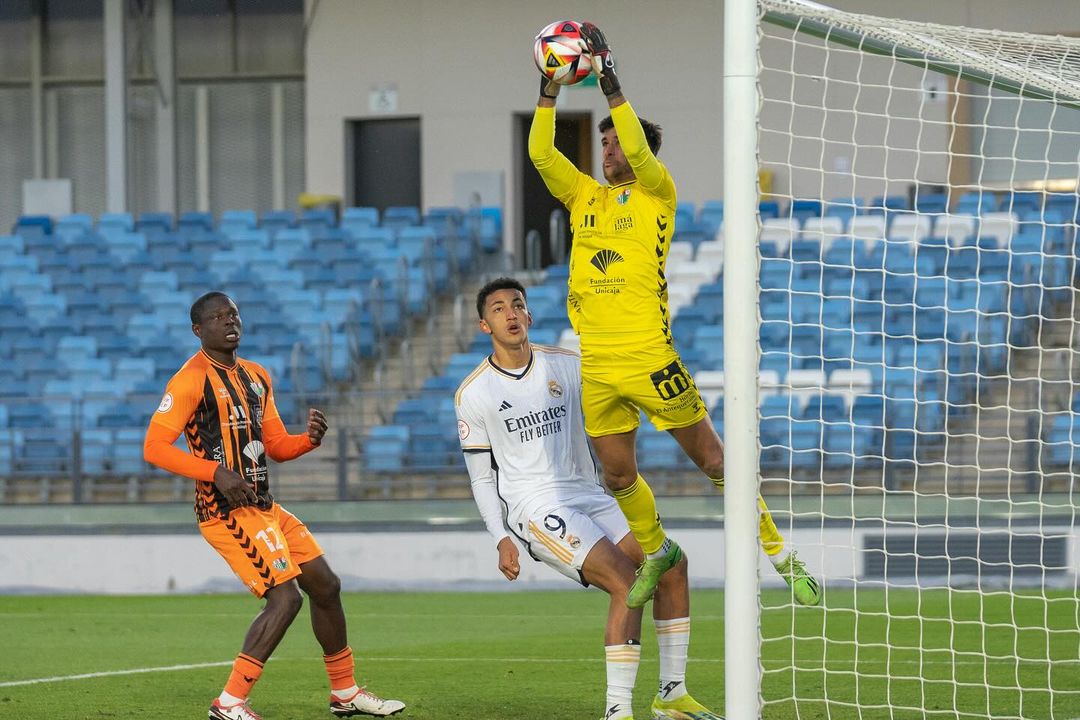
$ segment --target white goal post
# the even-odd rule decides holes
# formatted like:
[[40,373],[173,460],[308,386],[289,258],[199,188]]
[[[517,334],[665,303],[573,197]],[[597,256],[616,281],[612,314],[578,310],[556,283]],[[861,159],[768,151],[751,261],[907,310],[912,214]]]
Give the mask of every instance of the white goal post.
[[[724,14],[723,320],[725,477],[725,716],[730,720],[769,718],[1003,718],[1054,720],[1080,718],[1080,530],[1073,476],[1080,467],[1080,351],[1077,225],[1080,214],[1080,39],[916,22],[841,11],[807,0],[726,0]],[[761,490],[782,532],[826,588],[822,608],[800,608],[760,552],[756,507]]]

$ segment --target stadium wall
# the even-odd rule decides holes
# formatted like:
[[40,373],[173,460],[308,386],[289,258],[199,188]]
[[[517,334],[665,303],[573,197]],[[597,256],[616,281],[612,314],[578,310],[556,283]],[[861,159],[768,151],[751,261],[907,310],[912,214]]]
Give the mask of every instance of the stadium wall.
[[[793,507],[794,523],[774,510],[790,543],[829,586],[837,587],[837,578],[856,578],[859,587],[889,586],[1015,588],[1030,586],[1075,587],[1076,564],[1080,558],[1080,529],[1065,515],[1037,519],[988,516],[978,523],[950,517],[951,526],[914,528],[910,520],[889,510],[882,517],[859,520],[835,516],[824,522]],[[244,592],[240,583],[198,533],[187,506],[159,504],[133,512],[126,506],[0,508],[0,594],[144,594]],[[497,553],[469,501],[398,503],[296,503],[289,507],[310,526],[347,590],[490,590],[567,589],[574,586],[551,569],[524,556],[519,580],[507,583],[496,569]],[[690,580],[695,587],[721,587],[724,581],[724,532],[716,498],[664,498],[665,526],[676,536],[690,558]],[[782,587],[781,580],[761,554],[758,573],[763,587]]]
[[[42,534],[22,534],[0,538],[0,565],[6,569],[0,579],[0,594],[29,593],[157,594],[244,591],[224,562],[192,527],[191,531],[162,534],[51,534],[55,530],[41,529]],[[346,590],[471,590],[557,588],[573,587],[565,577],[523,555],[521,576],[513,583],[507,582],[497,570],[497,552],[485,531],[373,532],[320,531],[317,526],[312,529]],[[680,528],[678,540],[690,558],[690,580],[697,588],[722,586],[724,534],[712,527]],[[861,542],[852,542],[850,528],[829,531],[809,530],[805,536],[796,528],[789,540],[813,553],[818,549],[848,545],[851,553],[831,553],[805,558],[825,576],[852,577],[854,567],[860,567]],[[776,587],[783,584],[762,555],[760,573],[764,585]]]
[[[532,112],[536,97],[536,72],[529,55],[533,35],[545,24],[562,16],[593,20],[610,35],[628,96],[638,112],[665,127],[663,156],[678,184],[680,200],[695,202],[721,197],[721,70],[722,4],[704,0],[684,0],[677,3],[589,0],[518,6],[489,0],[447,3],[430,0],[392,1],[309,0],[310,26],[306,56],[306,174],[309,190],[345,195],[346,189],[346,120],[382,117],[367,108],[371,88],[391,83],[398,88],[398,107],[393,116],[421,116],[422,196],[424,206],[455,204],[454,175],[463,171],[502,172],[508,247],[512,250],[518,225],[516,177],[520,170],[514,115]],[[1037,32],[1080,32],[1080,3],[1038,0],[1022,4],[1009,0],[968,0],[944,3],[937,0],[838,0],[829,4],[846,10],[923,21]],[[922,148],[923,152],[908,158],[911,179],[937,184],[947,181],[948,103],[935,101],[924,106],[921,119],[889,127],[897,146]],[[822,189],[819,178],[775,177],[774,192],[811,197],[851,194],[840,171]],[[607,113],[599,93],[591,87],[565,90],[559,104],[560,110],[591,111],[596,119]],[[842,168],[852,149],[826,144],[824,167]],[[891,80],[922,87],[922,73],[904,66]],[[812,158],[785,157],[786,165],[820,167],[816,148]],[[853,102],[851,96],[840,91],[828,99],[841,108]],[[890,64],[879,63],[882,84],[889,80]],[[882,128],[867,128],[867,137],[883,137]],[[594,143],[594,167],[599,167],[599,146]],[[884,114],[877,120],[883,127],[890,119]]]

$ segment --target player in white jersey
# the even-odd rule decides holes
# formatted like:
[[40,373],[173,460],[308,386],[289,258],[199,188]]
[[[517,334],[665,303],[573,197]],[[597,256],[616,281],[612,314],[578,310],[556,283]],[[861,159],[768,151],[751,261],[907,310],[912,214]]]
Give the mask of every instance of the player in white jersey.
[[[489,533],[497,543],[499,570],[512,582],[520,573],[519,552],[511,533],[534,558],[584,585],[595,585],[611,595],[604,639],[607,664],[607,695],[603,720],[632,719],[631,697],[640,658],[641,609],[629,609],[624,601],[644,555],[616,501],[604,491],[587,441],[581,407],[580,357],[572,351],[530,344],[527,331],[533,320],[527,309],[525,288],[513,278],[500,278],[485,285],[476,296],[480,328],[492,338],[493,352],[463,381],[455,396],[459,435],[475,499]],[[679,720],[720,720],[718,716],[694,700],[686,690],[685,680],[690,622],[686,558],[662,576],[652,605],[660,656],[660,689],[651,706],[652,717]]]

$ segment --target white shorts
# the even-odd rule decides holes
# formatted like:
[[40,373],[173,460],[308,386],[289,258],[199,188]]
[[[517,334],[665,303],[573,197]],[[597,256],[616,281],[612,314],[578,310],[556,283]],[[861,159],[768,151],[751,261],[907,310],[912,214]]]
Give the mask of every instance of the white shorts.
[[614,497],[601,493],[589,493],[571,497],[560,498],[554,503],[533,503],[516,513],[511,526],[525,543],[532,557],[585,586],[589,586],[581,574],[584,561],[595,544],[604,537],[617,545],[630,531],[626,520]]

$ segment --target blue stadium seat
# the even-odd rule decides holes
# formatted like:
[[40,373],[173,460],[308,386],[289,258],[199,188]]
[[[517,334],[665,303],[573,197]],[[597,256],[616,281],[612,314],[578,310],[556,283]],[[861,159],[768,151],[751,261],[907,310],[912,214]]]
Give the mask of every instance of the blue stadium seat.
[[311,241],[310,232],[305,228],[283,227],[274,234],[272,247],[286,266],[289,260],[298,256],[311,247]]
[[671,470],[685,464],[682,460],[685,456],[677,441],[669,433],[656,431],[648,421],[642,421],[637,438],[637,444],[639,463],[644,469],[660,469]]
[[25,251],[25,244],[22,238],[16,235],[0,235],[0,262],[6,266],[9,262],[13,262],[14,258],[22,256]]
[[372,427],[363,442],[363,462],[366,470],[376,472],[391,472],[405,470],[405,457],[409,440],[409,428],[396,425],[382,425]]
[[393,229],[398,229],[419,224],[421,215],[419,208],[412,206],[390,206],[385,209],[382,215],[381,226]]
[[911,209],[907,197],[896,195],[890,195],[888,196],[877,196],[872,199],[866,209],[867,214],[882,214],[888,211],[905,211]]
[[853,423],[862,427],[877,429],[883,429],[886,423],[885,400],[882,395],[860,395],[855,398],[851,408],[851,418]]
[[825,204],[824,211],[824,217],[838,217],[842,220],[845,230],[849,226],[851,218],[860,212],[865,212],[865,202],[862,198],[852,197],[834,197]]
[[996,196],[992,192],[972,191],[962,193],[955,208],[955,213],[962,214],[980,215],[986,212],[995,212],[998,208],[998,201]]
[[791,244],[789,250],[791,260],[795,262],[819,262],[821,258],[821,243],[817,240],[795,239]]
[[372,228],[378,227],[379,223],[379,219],[378,210],[373,207],[350,207],[345,209],[341,220],[340,227],[355,237],[357,233]]
[[821,422],[816,420],[795,420],[790,423],[790,453],[791,463],[794,468],[809,468],[817,466],[820,461],[820,452],[822,441],[823,426]]
[[257,217],[254,210],[227,210],[222,213],[220,221],[217,228],[219,232],[231,238],[235,235],[247,230],[254,230],[257,226]]
[[475,369],[487,357],[487,353],[476,352],[474,353],[454,353],[449,359],[444,374],[452,378],[463,379]]
[[800,225],[806,218],[813,217],[818,217],[822,216],[822,204],[821,200],[815,199],[793,199],[790,208],[790,212],[791,216],[800,220]]
[[314,234],[319,232],[328,230],[337,227],[337,219],[333,210],[325,209],[305,209],[302,213],[299,222],[300,226],[305,228]]
[[297,221],[295,213],[291,210],[271,210],[263,213],[259,223],[259,227],[267,232],[271,238],[275,238],[281,230],[294,228]]
[[438,421],[438,410],[441,403],[441,398],[443,394],[448,393],[452,395],[460,384],[460,380],[449,376],[440,374],[427,377],[424,381],[422,386],[422,390],[429,393],[433,393],[436,404],[436,418]]
[[437,409],[433,403],[425,397],[407,398],[399,403],[393,414],[393,425],[411,426],[419,424],[435,422]]
[[882,431],[872,428],[844,422],[827,424],[823,444],[824,465],[833,468],[851,466],[862,467],[880,464],[882,453]]
[[[145,212],[140,214],[138,219],[134,226],[134,230],[140,233],[144,233],[149,236],[159,236],[164,235],[173,231],[173,217],[171,213],[161,212]],[[108,237],[110,233],[102,232]]]
[[502,233],[502,213],[500,208],[492,206],[483,206],[475,208],[470,208],[466,213],[465,227],[469,236],[475,238],[482,250],[486,253],[494,253],[501,249]]
[[381,227],[369,227],[365,225],[348,231],[358,250],[368,254],[396,247],[396,237],[392,229]]
[[723,200],[707,200],[703,202],[698,214],[698,222],[708,228],[710,237],[715,237],[723,225],[724,215],[724,205]]
[[436,239],[435,231],[431,228],[422,226],[407,226],[401,228],[397,233],[397,246],[400,253],[407,258],[411,265],[417,265],[426,257],[430,257],[434,250]]
[[28,429],[50,428],[53,424],[52,414],[47,406],[39,402],[31,401],[27,402],[8,402],[8,424],[9,428]]
[[915,198],[915,211],[921,213],[946,213],[948,206],[948,198],[946,194],[942,193],[918,193]]
[[214,224],[212,214],[205,212],[199,212],[189,211],[181,214],[177,222],[177,232],[183,236],[189,236],[211,232],[214,228]]
[[120,475],[130,475],[139,474],[145,471],[147,466],[143,458],[143,442],[145,435],[145,429],[126,426],[108,426],[117,428],[113,436],[112,465],[113,471]]
[[82,213],[75,213],[62,216],[55,222],[51,233],[56,237],[66,240],[69,238],[80,236],[90,233],[93,228],[93,220],[90,215]]
[[780,217],[780,205],[778,201],[768,200],[761,200],[759,203],[759,213],[762,220],[770,218],[776,218]]
[[252,229],[238,229],[233,231],[229,236],[233,251],[239,253],[257,253],[269,249],[271,245],[270,235],[268,231],[261,229],[250,228]]

